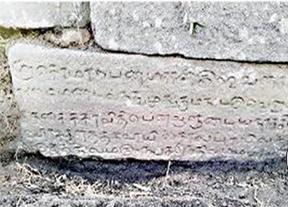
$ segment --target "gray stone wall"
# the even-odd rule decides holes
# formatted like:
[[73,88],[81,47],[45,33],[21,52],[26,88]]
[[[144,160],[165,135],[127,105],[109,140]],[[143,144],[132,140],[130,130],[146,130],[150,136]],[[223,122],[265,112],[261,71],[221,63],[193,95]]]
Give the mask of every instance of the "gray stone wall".
[[19,110],[20,133],[17,137],[15,146],[29,152],[39,152],[46,156],[60,156],[75,155],[80,157],[127,158],[166,160],[206,160],[214,158],[229,159],[265,159],[285,155],[286,149],[288,93],[287,88],[287,65],[282,63],[287,61],[287,28],[288,16],[286,3],[255,3],[153,2],[132,3],[128,2],[98,2],[84,3],[5,3],[0,9],[0,27],[24,29],[36,32],[33,38],[22,31],[20,36],[22,40],[14,39],[6,50],[11,73],[14,93]]
[[288,145],[288,73],[287,62],[288,4],[284,2],[144,2],[104,2],[1,3],[0,10],[0,206],[38,207],[61,206],[198,206],[225,207],[254,206],[269,207],[288,206],[287,197],[288,184],[286,156]]

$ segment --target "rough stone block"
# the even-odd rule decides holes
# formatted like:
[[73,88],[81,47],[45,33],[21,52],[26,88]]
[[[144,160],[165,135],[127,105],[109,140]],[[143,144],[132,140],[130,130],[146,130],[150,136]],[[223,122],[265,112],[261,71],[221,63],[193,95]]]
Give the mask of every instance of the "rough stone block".
[[189,60],[181,58],[162,58],[120,54],[98,53],[49,48],[33,45],[18,43],[9,49],[8,56],[15,94],[21,111],[21,146],[28,151],[39,151],[46,156],[57,156],[76,155],[80,157],[98,156],[109,159],[119,158],[193,160],[206,160],[212,158],[233,159],[265,159],[284,155],[287,149],[288,117],[288,74],[287,65],[249,64],[230,62]]
[[2,2],[0,9],[0,26],[4,27],[21,28],[45,28],[59,26],[68,27],[73,26],[77,26],[81,27],[86,25],[89,20],[89,7],[88,3],[72,2],[74,3],[62,2],[26,2]]
[[91,20],[94,31],[95,40],[101,47],[111,50],[119,50],[129,52],[145,54],[179,54],[184,56],[193,58],[216,59],[226,59],[256,61],[288,61],[288,4],[284,2],[279,3],[265,2],[132,2],[91,2]]

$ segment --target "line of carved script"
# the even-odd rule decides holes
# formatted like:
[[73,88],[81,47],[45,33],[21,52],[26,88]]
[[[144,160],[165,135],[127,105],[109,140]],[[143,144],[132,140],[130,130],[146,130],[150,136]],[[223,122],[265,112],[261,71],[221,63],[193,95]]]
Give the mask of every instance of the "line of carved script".
[[267,109],[272,113],[276,112],[280,112],[288,108],[288,102],[280,99],[260,100],[255,97],[247,97],[239,95],[234,96],[230,97],[226,97],[222,98],[210,96],[202,96],[195,94],[191,94],[182,92],[182,94],[177,93],[167,94],[162,94],[156,95],[152,92],[146,92],[146,93],[135,90],[130,92],[129,89],[118,92],[105,92],[101,93],[100,90],[84,87],[73,87],[65,88],[45,87],[47,88],[21,86],[21,88],[16,88],[16,91],[20,91],[26,95],[35,93],[39,93],[51,96],[71,96],[75,99],[86,100],[96,98],[100,98],[120,102],[127,103],[127,101],[133,105],[146,106],[152,107],[163,106],[167,106],[178,109],[181,111],[186,111],[195,106],[214,106],[229,107],[235,109],[241,108],[262,109]]
[[87,82],[99,80],[116,80],[137,81],[140,85],[147,84],[154,82],[178,84],[184,84],[192,86],[205,87],[213,87],[221,85],[225,85],[229,88],[235,89],[238,86],[254,86],[258,84],[281,86],[288,84],[287,76],[283,75],[281,72],[277,75],[266,72],[256,73],[251,74],[247,73],[240,74],[235,71],[234,74],[228,73],[229,69],[225,70],[221,70],[221,75],[217,68],[213,70],[197,66],[175,66],[175,69],[169,69],[169,70],[153,68],[154,69],[133,69],[132,67],[127,69],[124,65],[123,68],[100,68],[96,66],[88,67],[83,66],[78,69],[73,69],[78,66],[59,66],[53,63],[46,65],[31,65],[24,63],[21,61],[15,61],[14,64],[20,73],[23,80],[29,80],[35,76],[39,78],[42,76],[49,77],[52,79],[82,79]]
[[177,129],[182,128],[188,128],[193,130],[197,130],[203,128],[235,127],[238,128],[249,127],[272,130],[283,130],[288,128],[288,114],[284,114],[277,116],[257,116],[251,117],[231,116],[227,117],[223,116],[204,116],[200,114],[184,113],[186,114],[158,113],[154,112],[140,113],[127,112],[122,110],[116,111],[110,110],[112,111],[103,111],[95,113],[91,112],[80,112],[72,111],[58,112],[50,111],[46,112],[28,111],[23,114],[23,118],[30,119],[34,119],[40,121],[50,121],[58,124],[76,126],[87,126],[95,128],[114,127],[121,129],[124,129],[128,127],[143,126],[158,126]]
[[[164,130],[152,131],[146,133],[140,132],[124,132],[106,131],[80,130],[72,128],[61,129],[49,128],[44,128],[42,127],[37,131],[24,130],[24,134],[33,137],[45,137],[45,141],[42,141],[37,144],[38,149],[44,153],[51,153],[54,149],[54,153],[79,154],[85,155],[108,153],[114,154],[131,155],[139,153],[143,155],[152,154],[156,156],[161,156],[165,155],[169,156],[174,155],[195,155],[199,153],[204,155],[208,153],[219,154],[220,153],[244,154],[248,153],[257,154],[258,148],[252,149],[245,148],[245,146],[252,142],[258,145],[277,142],[277,148],[283,148],[284,136],[279,136],[273,135],[273,137],[265,135],[260,135],[252,133],[246,133],[235,135],[226,135],[215,133],[196,133],[189,131],[180,131],[176,133],[170,132]],[[159,140],[163,144],[159,145]]]

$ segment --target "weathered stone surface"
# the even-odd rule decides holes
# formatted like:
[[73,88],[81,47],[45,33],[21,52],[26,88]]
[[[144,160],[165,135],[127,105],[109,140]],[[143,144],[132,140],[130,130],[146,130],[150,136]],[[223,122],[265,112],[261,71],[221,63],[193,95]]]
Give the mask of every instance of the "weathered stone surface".
[[0,9],[0,26],[4,27],[23,28],[43,28],[59,26],[67,27],[74,26],[85,26],[89,20],[89,7],[88,3],[72,2],[74,3],[60,2],[24,2],[2,2]]
[[197,58],[226,59],[256,61],[288,61],[288,4],[284,2],[279,3],[265,2],[164,2],[105,2],[91,2],[91,20],[94,30],[95,40],[101,47],[111,50],[119,50],[144,54],[179,54],[189,57]]
[[264,159],[285,154],[287,148],[288,116],[288,74],[287,65],[240,64],[231,62],[199,61],[176,58],[161,58],[132,55],[97,53],[48,48],[40,46],[18,43],[9,49],[8,54],[15,94],[21,111],[22,145],[28,151],[39,151],[46,156],[55,156],[76,155],[81,157],[98,156],[105,158],[169,159],[182,160],[196,159],[201,160],[217,157],[225,159],[235,158],[244,159]]

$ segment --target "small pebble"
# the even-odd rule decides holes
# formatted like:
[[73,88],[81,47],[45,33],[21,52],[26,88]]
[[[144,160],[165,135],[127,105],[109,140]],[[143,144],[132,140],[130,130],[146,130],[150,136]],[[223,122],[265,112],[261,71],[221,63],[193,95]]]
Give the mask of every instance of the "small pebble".
[[58,32],[52,31],[50,31],[45,34],[44,39],[58,46],[63,47],[71,47],[84,45],[86,43],[90,40],[91,36],[90,32],[86,29],[78,28],[72,28],[66,29],[68,28],[64,29],[61,29],[61,31],[56,31]]

